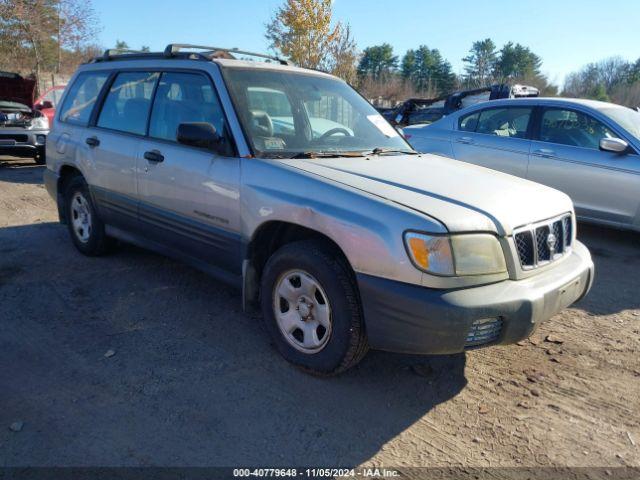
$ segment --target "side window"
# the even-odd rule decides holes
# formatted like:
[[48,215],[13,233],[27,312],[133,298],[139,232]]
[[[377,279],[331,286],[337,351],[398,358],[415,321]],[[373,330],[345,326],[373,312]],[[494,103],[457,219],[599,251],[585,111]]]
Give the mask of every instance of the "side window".
[[59,117],[60,121],[76,125],[85,126],[87,125],[94,105],[101,90],[109,75],[109,72],[99,71],[94,72],[87,72],[79,74],[72,86],[71,86],[60,111]]
[[199,122],[211,123],[222,137],[225,133],[225,123],[222,108],[210,82],[204,75],[188,73],[173,73],[169,72],[162,74],[155,98],[150,121],[149,136],[155,138],[175,141],[179,123]]
[[540,140],[546,142],[561,144],[594,149],[599,149],[599,143],[602,138],[612,138],[617,136],[597,120],[586,114],[570,110],[554,109],[546,109],[542,115],[540,131]]
[[422,109],[409,113],[408,123],[409,125],[422,124],[430,124],[442,118],[443,114],[441,109],[426,109]]
[[475,112],[468,115],[460,117],[459,122],[458,128],[460,131],[471,132],[475,132],[480,114],[480,112]]
[[491,108],[482,111],[479,118],[476,133],[486,134],[507,137],[525,138],[528,124],[532,112],[532,108]]
[[130,133],[142,135],[146,134],[146,126],[154,87],[159,74],[151,72],[125,72],[118,74],[107,95],[98,119],[97,126]]

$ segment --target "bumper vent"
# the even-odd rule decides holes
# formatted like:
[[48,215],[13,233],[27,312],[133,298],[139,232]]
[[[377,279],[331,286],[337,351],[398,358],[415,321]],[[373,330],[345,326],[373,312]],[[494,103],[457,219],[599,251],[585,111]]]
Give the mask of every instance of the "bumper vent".
[[549,263],[561,257],[570,250],[573,235],[571,214],[568,214],[561,217],[547,221],[537,223],[519,230],[514,235],[514,239],[520,263],[523,269],[527,270],[539,267]]
[[472,325],[468,333],[465,344],[465,348],[469,349],[493,342],[499,339],[500,335],[501,335],[503,322],[501,318],[495,318],[491,319],[484,319],[475,321]]

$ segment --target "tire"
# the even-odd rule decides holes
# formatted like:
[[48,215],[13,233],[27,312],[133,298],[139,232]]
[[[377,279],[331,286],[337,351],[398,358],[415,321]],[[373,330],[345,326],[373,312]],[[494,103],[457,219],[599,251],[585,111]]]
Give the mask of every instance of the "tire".
[[352,272],[339,253],[322,242],[312,240],[292,243],[282,247],[273,254],[266,264],[261,281],[261,305],[265,326],[281,355],[291,363],[314,375],[327,376],[338,374],[356,365],[366,354],[368,346],[359,296]]
[[64,194],[64,206],[68,230],[75,247],[82,253],[88,256],[98,256],[107,253],[112,245],[112,239],[105,234],[104,224],[99,217],[95,208],[85,179],[78,175],[69,180],[66,186]]

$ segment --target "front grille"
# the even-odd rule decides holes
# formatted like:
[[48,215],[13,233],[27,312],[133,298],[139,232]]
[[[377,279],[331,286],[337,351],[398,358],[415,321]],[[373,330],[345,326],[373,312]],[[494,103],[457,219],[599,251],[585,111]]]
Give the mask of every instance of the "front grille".
[[493,318],[491,319],[484,319],[475,321],[472,325],[468,333],[465,344],[465,348],[468,349],[496,341],[501,336],[502,326],[503,322],[501,318]]
[[559,258],[569,251],[571,244],[573,234],[572,229],[572,219],[570,213],[561,217],[537,223],[516,231],[514,235],[514,239],[521,266],[525,269],[530,269],[538,267],[553,261]]
[[14,140],[19,143],[21,142],[23,143],[28,141],[28,136],[24,134],[0,134],[0,140]]

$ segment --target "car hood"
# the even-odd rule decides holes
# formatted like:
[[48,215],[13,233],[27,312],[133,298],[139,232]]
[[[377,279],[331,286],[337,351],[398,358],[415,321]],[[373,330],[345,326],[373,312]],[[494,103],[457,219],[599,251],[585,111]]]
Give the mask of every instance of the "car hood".
[[370,193],[418,211],[440,221],[452,232],[491,231],[501,235],[510,235],[515,228],[572,211],[574,206],[568,196],[561,192],[539,184],[489,169],[435,155],[423,155],[373,156],[368,157],[280,160],[285,164]]
[[29,79],[21,77],[20,75],[0,72],[0,101],[10,102],[22,104],[32,110],[34,103],[34,98],[36,82],[34,79]]

